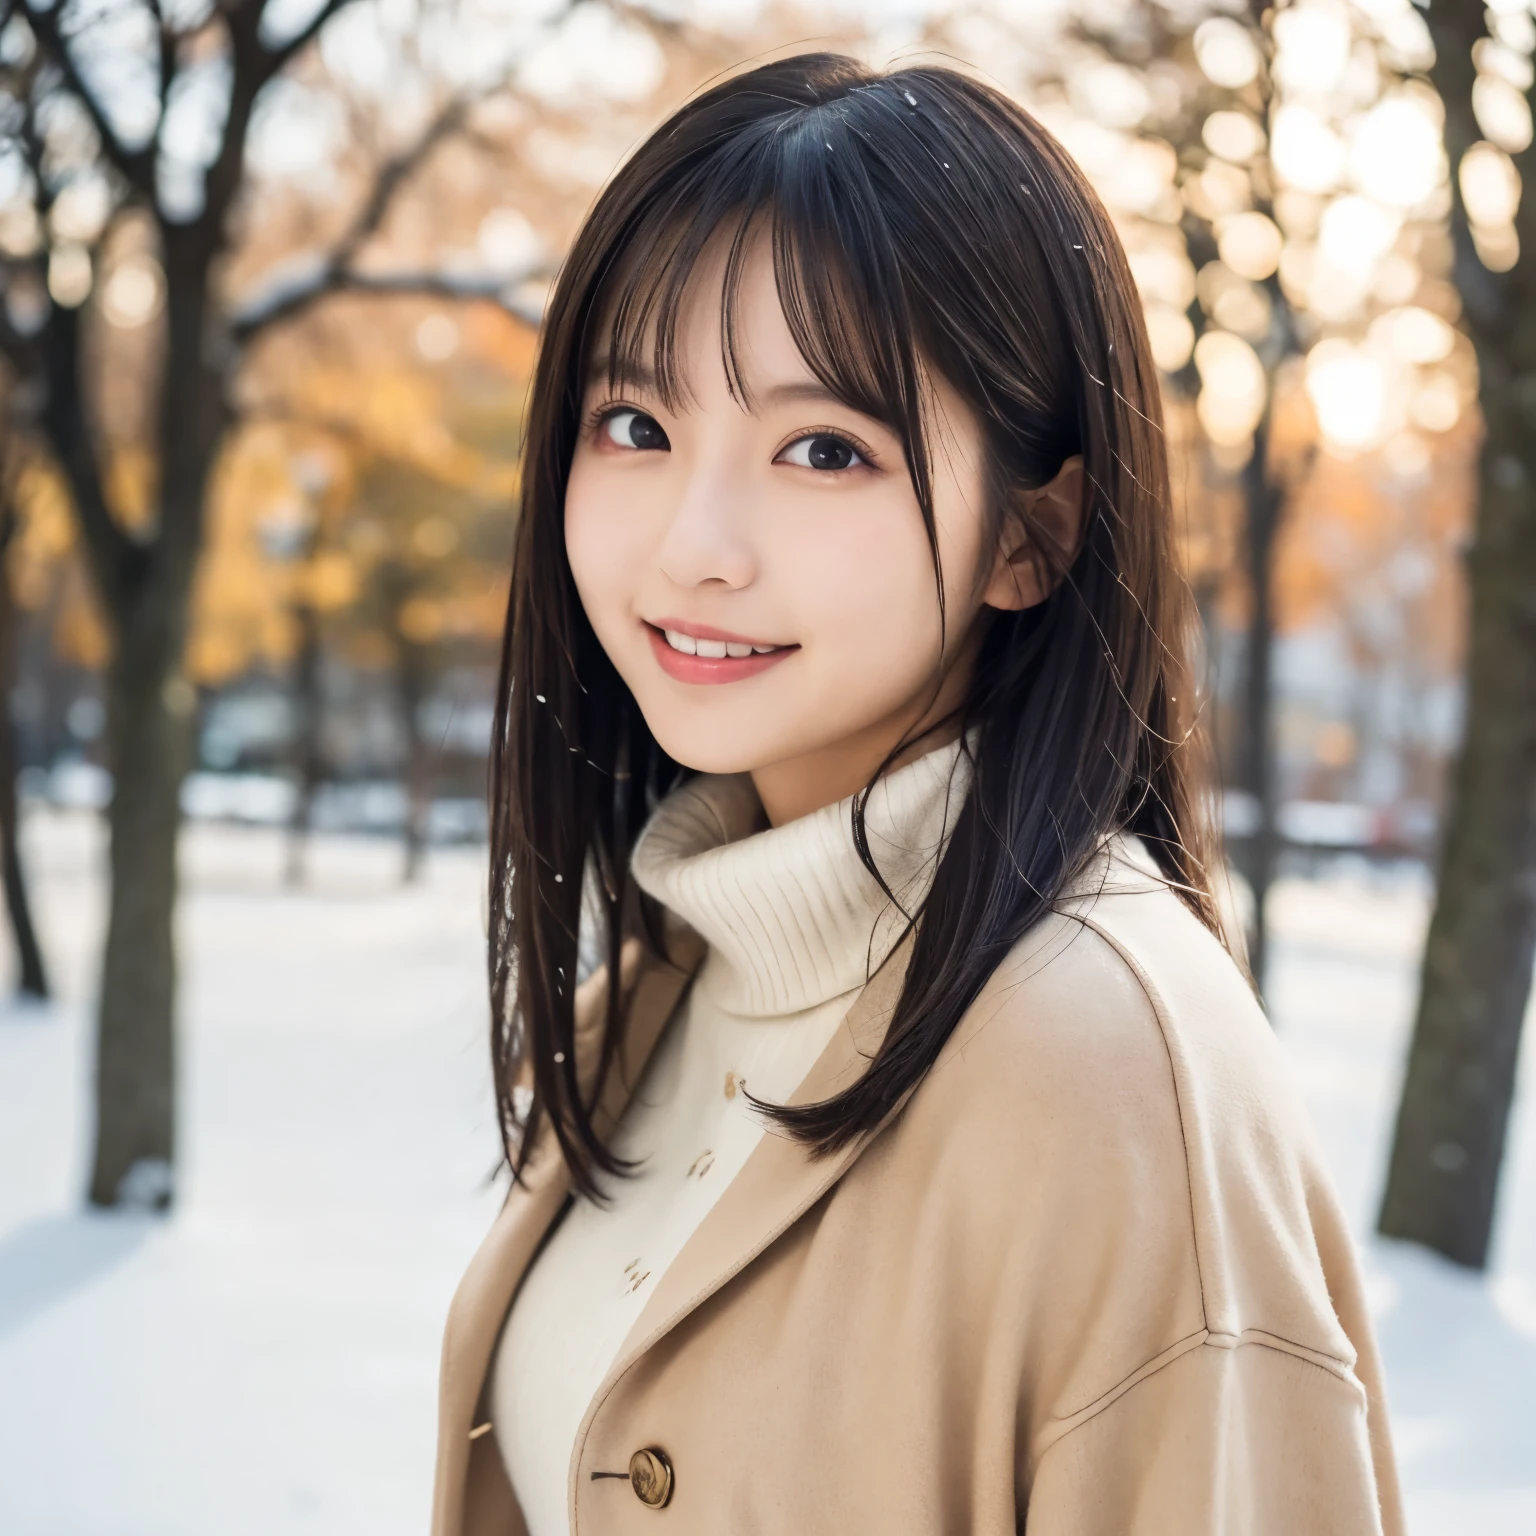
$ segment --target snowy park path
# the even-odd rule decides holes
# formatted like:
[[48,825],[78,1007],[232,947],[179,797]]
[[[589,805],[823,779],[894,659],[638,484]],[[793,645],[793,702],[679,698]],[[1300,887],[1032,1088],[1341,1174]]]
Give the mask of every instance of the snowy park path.
[[[46,1010],[9,1005],[0,1015],[0,1533],[25,1536],[419,1536],[426,1528],[438,1335],[451,1288],[498,1203],[488,1179],[496,1148],[484,1043],[481,852],[435,849],[422,885],[400,889],[398,850],[386,842],[338,838],[317,843],[308,891],[282,889],[280,840],[268,831],[196,825],[185,844],[182,1199],[171,1221],[80,1214],[88,1129],[89,1000],[102,915],[100,826],[85,815],[38,812],[26,828],[40,911],[61,1000]],[[1495,1271],[1480,1281],[1409,1249],[1372,1244],[1368,1256],[1415,1536],[1528,1536],[1536,1527],[1536,1139],[1517,1120]],[[1361,1231],[1368,1230],[1389,1129],[1427,899],[1418,883],[1361,876],[1287,882],[1278,890],[1275,1012],[1342,1192]]]

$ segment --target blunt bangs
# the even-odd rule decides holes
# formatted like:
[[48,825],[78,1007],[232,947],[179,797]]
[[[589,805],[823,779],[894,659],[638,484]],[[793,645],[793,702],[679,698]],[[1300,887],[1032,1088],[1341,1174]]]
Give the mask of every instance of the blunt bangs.
[[785,105],[795,116],[788,122],[764,121],[698,159],[663,197],[640,210],[613,272],[594,292],[583,356],[605,368],[610,389],[643,380],[672,411],[685,408],[691,398],[678,343],[679,330],[697,294],[703,266],[717,273],[721,361],[729,391],[745,408],[752,408],[751,385],[741,355],[737,310],[741,283],[749,260],[765,248],[771,256],[780,303],[796,347],[817,380],[848,407],[888,426],[901,437],[918,502],[931,525],[931,504],[918,333],[881,204],[862,158],[853,149],[849,113]]

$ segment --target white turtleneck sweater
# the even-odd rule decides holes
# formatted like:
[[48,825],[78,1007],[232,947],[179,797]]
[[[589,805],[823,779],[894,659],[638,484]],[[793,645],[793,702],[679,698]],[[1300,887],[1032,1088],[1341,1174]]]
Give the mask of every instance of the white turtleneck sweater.
[[[857,858],[848,799],[769,831],[748,775],[695,778],[663,802],[636,847],[632,866],[638,885],[706,938],[709,949],[688,999],[655,1051],[611,1143],[619,1157],[643,1160],[637,1177],[609,1181],[610,1205],[577,1200],[546,1244],[518,1291],[492,1368],[491,1407],[495,1432],[531,1536],[567,1536],[567,1467],[586,1408],[661,1277],[761,1139],[765,1126],[741,1090],[773,1103],[788,1100],[822,1052],[868,976],[894,946],[906,922]],[[922,901],[968,786],[968,767],[955,742],[890,774],[871,794],[865,817],[870,850],[890,887],[909,911]]]

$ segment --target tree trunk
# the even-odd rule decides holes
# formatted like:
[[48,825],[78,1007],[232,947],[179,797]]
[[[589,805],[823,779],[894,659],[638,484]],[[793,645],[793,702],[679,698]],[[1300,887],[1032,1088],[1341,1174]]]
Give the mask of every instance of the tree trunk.
[[1421,1242],[1460,1264],[1479,1269],[1487,1262],[1523,1021],[1536,953],[1536,490],[1536,412],[1521,402],[1536,393],[1483,354],[1482,404],[1488,427],[1475,541],[1469,559],[1471,626],[1466,724],[1445,827],[1435,909],[1424,953],[1420,998],[1380,1219],[1382,1233]]
[[33,922],[19,843],[19,816],[16,789],[17,770],[15,736],[9,703],[16,681],[16,631],[17,617],[5,555],[14,527],[14,513],[8,506],[0,516],[4,520],[0,533],[0,700],[5,701],[0,713],[0,874],[17,951],[19,992],[41,1000],[50,996],[45,964]]
[[[1522,258],[1508,275],[1488,273],[1476,257],[1458,192],[1453,215],[1457,283],[1478,354],[1481,404],[1485,425],[1475,537],[1468,561],[1471,612],[1465,728],[1445,825],[1436,902],[1423,960],[1421,992],[1380,1221],[1382,1233],[1421,1242],[1463,1265],[1481,1269],[1487,1262],[1521,1033],[1536,953],[1536,269],[1532,155],[1516,160],[1526,186],[1518,223]],[[1437,0],[1428,17],[1436,48],[1434,79],[1446,107],[1446,142],[1454,190],[1460,158],[1480,136],[1471,106],[1472,45],[1485,31],[1482,4]]]
[[402,876],[406,883],[414,882],[420,875],[425,857],[432,785],[432,750],[421,729],[421,710],[430,682],[428,658],[425,648],[397,636],[397,683],[407,743],[406,784],[407,799],[404,841],[405,857]]
[[1249,966],[1255,982],[1263,992],[1268,958],[1267,901],[1274,874],[1278,844],[1273,721],[1273,577],[1274,551],[1283,501],[1283,490],[1274,483],[1268,461],[1268,410],[1255,432],[1253,452],[1243,473],[1247,556],[1251,606],[1247,638],[1240,756],[1243,784],[1255,802],[1256,823],[1244,846],[1243,871],[1252,891],[1253,909],[1249,938]]
[[300,637],[294,664],[292,695],[294,714],[294,763],[296,782],[295,801],[289,829],[286,881],[292,888],[302,884],[306,876],[306,857],[315,795],[324,770],[321,746],[320,647],[318,614],[310,604],[304,603],[295,607],[294,615]]
[[159,526],[152,540],[121,561],[105,594],[115,634],[108,690],[108,726],[115,788],[110,813],[111,902],[98,1014],[95,1155],[89,1190],[90,1202],[166,1208],[172,1201],[175,1134],[175,958],[173,923],[176,897],[180,785],[190,765],[196,692],[181,671],[192,585],[202,544],[205,496],[224,420],[223,384],[212,364],[206,331],[208,250],[188,235],[184,246],[167,236],[167,354],[161,405]]
[[148,614],[123,629],[109,673],[108,709],[114,792],[110,810],[110,910],[99,1005],[96,1099],[97,1141],[88,1197],[95,1205],[131,1204],[164,1209],[171,1202],[175,1136],[175,962],[173,920],[176,899],[180,785],[190,761],[194,693],[179,671],[180,646],[172,649],[164,625]]
[[[1480,1269],[1486,1264],[1521,1035],[1536,950],[1536,504],[1530,467],[1512,450],[1531,447],[1490,430],[1476,540],[1470,559],[1472,626],[1466,726],[1445,833],[1435,908],[1424,955],[1421,994],[1380,1223],[1382,1233],[1422,1242],[1461,1264]],[[1518,412],[1499,409],[1490,397],[1496,385],[1485,373],[1483,393],[1489,421],[1517,426]]]

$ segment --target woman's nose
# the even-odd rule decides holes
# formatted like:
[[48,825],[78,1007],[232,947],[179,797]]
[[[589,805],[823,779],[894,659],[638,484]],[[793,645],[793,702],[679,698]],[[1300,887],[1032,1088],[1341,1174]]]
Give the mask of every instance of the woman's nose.
[[659,551],[660,570],[674,583],[685,588],[719,582],[733,591],[748,586],[757,575],[756,558],[748,536],[739,487],[732,487],[725,476],[701,474],[693,476],[668,526]]

